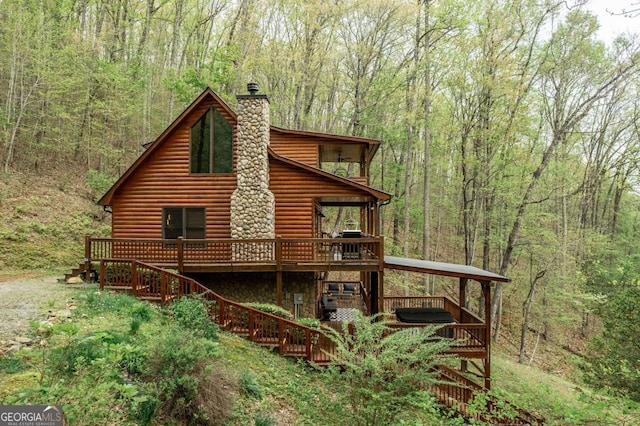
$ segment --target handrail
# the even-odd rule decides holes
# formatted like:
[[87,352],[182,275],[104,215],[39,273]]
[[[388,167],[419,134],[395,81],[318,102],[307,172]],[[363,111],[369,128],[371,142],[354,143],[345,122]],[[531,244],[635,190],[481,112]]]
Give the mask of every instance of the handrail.
[[212,303],[210,310],[211,319],[225,329],[241,335],[246,335],[250,340],[260,344],[277,346],[280,354],[285,355],[303,356],[307,361],[318,363],[326,363],[330,361],[330,354],[335,352],[335,344],[318,329],[314,329],[227,299],[210,290],[195,280],[143,262],[127,259],[115,259],[101,259],[100,276],[100,289],[115,287],[130,290],[134,295],[141,298],[155,300],[161,303],[166,303],[185,295],[200,295]]
[[[520,425],[543,425],[545,420],[525,410],[515,406],[504,400],[500,401],[492,395],[486,395],[486,412],[470,414],[467,408],[468,404],[480,393],[486,392],[486,389],[466,377],[457,371],[445,365],[439,365],[438,370],[440,374],[440,382],[430,388],[441,403],[457,410],[466,416],[467,418],[472,417],[479,420],[493,424],[498,423],[502,423],[498,415],[504,408],[505,403],[512,410],[517,413],[514,419],[509,419],[509,424]],[[452,404],[452,398],[456,402]]]

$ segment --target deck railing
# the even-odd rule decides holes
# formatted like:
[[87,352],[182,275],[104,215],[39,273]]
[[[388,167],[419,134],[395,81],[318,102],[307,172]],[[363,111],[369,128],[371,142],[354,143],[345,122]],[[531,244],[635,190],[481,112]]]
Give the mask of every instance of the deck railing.
[[276,267],[294,264],[340,264],[344,265],[369,263],[376,264],[383,260],[381,237],[354,238],[262,239],[219,239],[189,240],[180,238],[173,240],[99,238],[87,237],[85,243],[85,262],[97,261],[102,258],[111,259],[117,258],[134,259],[152,264],[166,266],[174,266],[180,270],[185,266],[248,264],[272,265]]
[[259,344],[277,347],[280,354],[286,356],[299,356],[309,361],[321,364],[330,362],[330,354],[335,353],[335,344],[319,330],[312,328],[272,315],[224,298],[208,289],[192,279],[137,260],[109,259],[102,258],[100,262],[100,289],[118,289],[130,291],[134,295],[142,299],[166,303],[185,295],[199,295],[208,301],[211,319],[224,329],[243,336]]
[[[484,321],[466,309],[461,307],[453,300],[445,296],[422,296],[404,297],[385,297],[383,301],[384,312],[390,313],[394,313],[396,308],[440,308],[446,310],[451,313],[457,323],[453,324],[448,324],[442,327],[438,332],[439,335],[452,338],[456,340],[451,352],[472,351],[481,351],[486,350],[487,336],[488,329]],[[397,329],[420,327],[426,326],[424,324],[402,323],[392,323],[389,327]]]

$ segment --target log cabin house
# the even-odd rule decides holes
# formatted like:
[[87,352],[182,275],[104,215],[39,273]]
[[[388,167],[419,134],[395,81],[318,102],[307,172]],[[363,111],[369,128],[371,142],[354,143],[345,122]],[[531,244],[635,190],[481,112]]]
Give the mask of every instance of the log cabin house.
[[[469,365],[475,366],[486,387],[490,388],[490,326],[465,307],[468,282],[479,282],[485,302],[485,318],[490,319],[491,282],[508,282],[505,277],[470,266],[384,256],[384,243],[380,227],[380,210],[390,199],[391,195],[370,186],[370,164],[380,144],[377,140],[279,128],[270,125],[268,97],[258,93],[257,84],[248,84],[249,94],[237,96],[237,113],[210,89],[204,90],[142,154],[97,203],[112,213],[112,238],[86,238],[84,263],[75,271],[90,271],[96,263],[111,259],[129,259],[175,270],[232,301],[275,303],[293,312],[298,316],[336,320],[335,314],[343,307],[356,307],[368,314],[387,312],[413,319],[393,324],[396,328],[424,326],[424,320],[410,316],[427,310],[443,319],[445,335],[459,341],[452,351],[464,357],[460,367],[466,371]],[[404,270],[459,279],[459,298],[456,302],[447,296],[384,297],[384,269]],[[344,218],[341,229],[331,229],[339,208]],[[313,358],[312,349],[306,348],[307,358]],[[332,224],[327,223],[326,215],[332,216]]]

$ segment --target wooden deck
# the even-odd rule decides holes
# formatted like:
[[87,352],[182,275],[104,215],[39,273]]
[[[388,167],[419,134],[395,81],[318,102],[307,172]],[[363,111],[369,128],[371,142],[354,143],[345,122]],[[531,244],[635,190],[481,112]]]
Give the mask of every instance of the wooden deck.
[[[484,359],[488,358],[489,352],[487,323],[446,296],[411,296],[409,297],[385,297],[383,301],[384,311],[390,314],[394,313],[396,308],[441,308],[452,314],[456,323],[444,325],[439,331],[440,335],[454,339],[456,342],[450,352],[465,358],[477,358]],[[430,324],[423,324],[392,322],[389,326],[393,329],[402,329],[428,326]]]
[[134,259],[154,265],[177,270],[181,272],[238,272],[261,271],[380,271],[383,266],[383,237],[351,238],[285,239],[281,238],[248,240],[228,239],[188,240],[180,238],[176,240],[153,240],[102,238],[87,237],[85,241],[85,263],[97,262],[101,259]]

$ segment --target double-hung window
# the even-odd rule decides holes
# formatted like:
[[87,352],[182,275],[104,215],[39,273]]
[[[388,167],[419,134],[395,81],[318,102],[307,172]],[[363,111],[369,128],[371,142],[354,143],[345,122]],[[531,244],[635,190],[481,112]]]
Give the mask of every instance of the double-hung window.
[[190,156],[190,171],[194,174],[220,174],[233,172],[233,127],[215,108],[211,107],[198,119],[191,129],[190,138],[191,149]]
[[204,207],[167,207],[163,209],[163,239],[177,239],[179,236],[187,239],[206,239],[206,212]]

